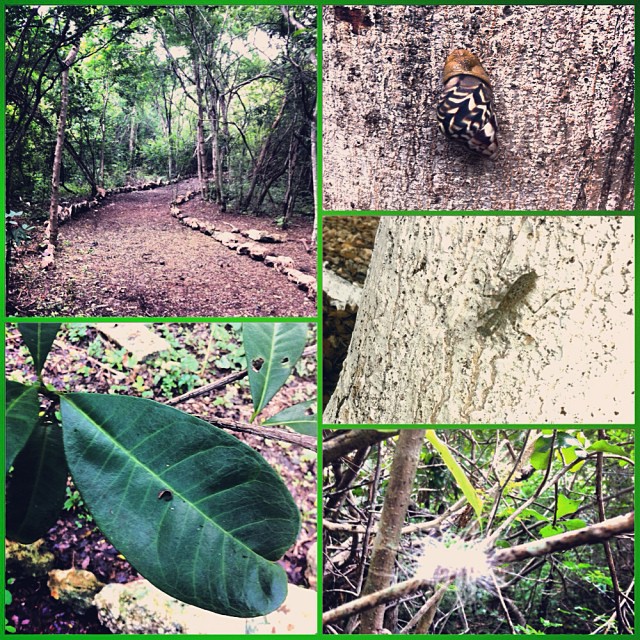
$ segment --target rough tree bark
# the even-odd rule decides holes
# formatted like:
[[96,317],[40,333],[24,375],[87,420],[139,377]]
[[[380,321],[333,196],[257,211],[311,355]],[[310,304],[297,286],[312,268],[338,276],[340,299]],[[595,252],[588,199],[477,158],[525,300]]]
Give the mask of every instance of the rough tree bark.
[[74,44],[71,50],[63,62],[63,70],[61,74],[61,103],[58,124],[57,134],[52,173],[48,236],[47,240],[49,253],[52,257],[57,244],[58,228],[58,212],[60,173],[62,161],[62,156],[65,139],[65,132],[68,104],[68,91],[69,69],[76,59],[80,45]]
[[[634,6],[405,6],[330,7],[324,7],[323,166],[324,208],[332,210],[470,210],[474,209],[599,210],[632,210],[634,205]],[[469,48],[481,58],[494,88],[501,151],[495,163],[475,156],[463,147],[447,140],[437,127],[435,113],[444,61],[453,48]]]
[[[382,590],[389,586],[393,577],[395,563],[402,527],[409,503],[424,437],[425,430],[420,429],[401,430],[391,468],[389,481],[381,516],[379,529],[374,542],[369,571],[362,596]],[[383,628],[384,606],[369,610],[362,615],[360,634],[377,633]]]
[[[326,423],[374,424],[633,423],[633,217],[576,217],[394,216],[382,218],[348,354],[339,381],[323,417]],[[515,327],[507,320],[487,338],[477,332],[486,312],[497,307],[501,300],[485,296],[498,293],[501,297],[518,276],[535,270],[538,276],[535,288],[526,298],[535,313],[519,304],[520,318]]]

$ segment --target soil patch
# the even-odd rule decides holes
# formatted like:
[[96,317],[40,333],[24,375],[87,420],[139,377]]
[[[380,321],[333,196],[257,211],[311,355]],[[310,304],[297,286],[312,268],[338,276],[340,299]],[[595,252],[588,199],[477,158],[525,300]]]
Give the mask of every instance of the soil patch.
[[[80,215],[60,228],[59,247],[54,268],[46,273],[40,269],[40,256],[35,247],[39,237],[20,254],[19,263],[13,267],[12,285],[8,294],[7,307],[9,314],[19,316],[159,317],[316,316],[316,304],[283,275],[245,256],[233,252],[211,239],[180,224],[168,211],[175,194],[196,188],[196,181],[188,180],[176,185],[112,196],[103,205]],[[298,269],[315,273],[315,250],[307,254],[302,240],[309,241],[313,221],[297,219],[286,233],[287,241],[281,245],[283,253],[292,257]],[[274,228],[270,219],[218,212],[214,205],[197,199],[184,205],[194,207],[193,215],[212,218],[242,228]]]

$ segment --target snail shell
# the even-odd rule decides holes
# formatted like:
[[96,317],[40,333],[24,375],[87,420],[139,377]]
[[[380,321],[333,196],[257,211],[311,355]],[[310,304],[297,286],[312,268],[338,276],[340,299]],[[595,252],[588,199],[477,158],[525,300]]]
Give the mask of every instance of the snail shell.
[[442,132],[450,138],[464,142],[470,150],[492,159],[498,152],[497,133],[497,122],[494,114],[493,97],[489,77],[477,56],[465,49],[457,49],[450,54],[445,63],[443,78],[444,89],[438,101],[436,112],[439,126]]

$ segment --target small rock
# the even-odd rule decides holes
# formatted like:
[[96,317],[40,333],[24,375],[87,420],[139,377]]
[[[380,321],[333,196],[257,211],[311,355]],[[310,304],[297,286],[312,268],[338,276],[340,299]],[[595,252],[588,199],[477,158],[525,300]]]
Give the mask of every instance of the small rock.
[[40,539],[31,544],[22,544],[8,540],[5,541],[5,546],[6,568],[7,572],[16,575],[25,575],[33,577],[45,576],[53,567],[55,563],[55,556],[46,548],[44,539]]
[[265,265],[274,267],[276,271],[283,272],[294,267],[294,263],[293,259],[287,256],[266,256],[265,259]]
[[242,231],[243,235],[250,239],[258,242],[271,243],[278,243],[283,242],[284,237],[280,234],[270,233],[262,231],[255,229],[250,229],[243,232]]
[[149,356],[169,349],[170,345],[168,341],[155,333],[150,329],[141,323],[100,323],[98,327],[100,331],[110,339],[126,349],[131,353],[140,361]]
[[94,606],[93,599],[97,592],[105,586],[103,583],[98,580],[94,574],[89,571],[71,568],[67,570],[60,570],[56,569],[49,571],[49,577],[48,584],[52,597],[68,605],[79,613],[85,613],[90,607]]

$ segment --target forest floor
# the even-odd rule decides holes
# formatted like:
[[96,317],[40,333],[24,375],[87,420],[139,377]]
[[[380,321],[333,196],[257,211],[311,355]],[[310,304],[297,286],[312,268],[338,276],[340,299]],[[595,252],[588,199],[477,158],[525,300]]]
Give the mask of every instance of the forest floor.
[[[307,567],[307,553],[316,538],[317,506],[316,454],[299,446],[235,431],[234,435],[260,453],[282,478],[300,509],[302,517],[302,528],[297,540],[279,562],[285,570],[290,584],[308,587],[305,571]],[[140,575],[108,541],[82,506],[75,505],[62,511],[56,523],[45,536],[45,547],[55,556],[55,569],[77,568],[91,571],[103,583],[129,583]],[[13,572],[8,588],[12,595],[12,604],[6,607],[5,616],[20,634],[111,633],[100,621],[94,607],[83,614],[53,598],[47,585],[48,576],[36,577]],[[92,325],[87,325],[85,337],[80,338],[58,337],[47,359],[44,375],[45,382],[62,392],[69,391],[107,393],[113,390],[112,367],[106,365],[109,345]],[[252,410],[248,382],[234,383],[223,391],[194,398],[179,405],[181,410],[206,420],[212,420],[217,416],[249,423]],[[301,374],[295,373],[268,405],[268,414],[272,415],[304,398],[314,397],[316,390],[315,358],[309,356],[300,363]],[[167,330],[174,335],[180,347],[206,363],[210,375],[225,375],[228,371],[215,371],[214,362],[220,357],[216,350],[208,353],[208,324],[187,325],[167,324]],[[7,372],[14,372],[12,377],[26,384],[35,382],[37,378],[16,329],[10,325],[6,330],[5,346]],[[146,388],[154,390],[154,399],[161,402],[167,399],[159,385],[152,383],[161,361],[152,358],[137,365],[134,375],[144,380]],[[95,354],[96,341],[104,344],[103,365],[97,366],[95,358],[88,359],[88,350]],[[178,357],[175,352],[167,352],[166,359]],[[70,478],[67,485],[72,492],[73,484]],[[175,389],[176,396],[187,389]]]
[[[59,246],[54,267],[48,271],[41,270],[37,243],[42,240],[41,233],[35,233],[31,243],[22,249],[13,267],[7,297],[7,313],[18,316],[60,316],[233,317],[237,316],[300,317],[316,315],[316,304],[282,274],[244,255],[240,255],[207,236],[184,226],[169,214],[169,206],[176,193],[176,184],[151,190],[112,195],[99,206],[81,214],[60,227]],[[271,219],[219,211],[215,205],[202,201],[199,197],[180,207],[191,215],[212,221],[225,222],[243,230],[253,228],[281,233],[287,237],[285,242],[275,245],[278,254],[292,257],[296,268],[311,275],[316,275],[316,251],[307,252],[312,229],[312,219],[295,218],[287,231],[276,230]],[[188,180],[177,184],[177,195],[196,188],[196,180]]]

